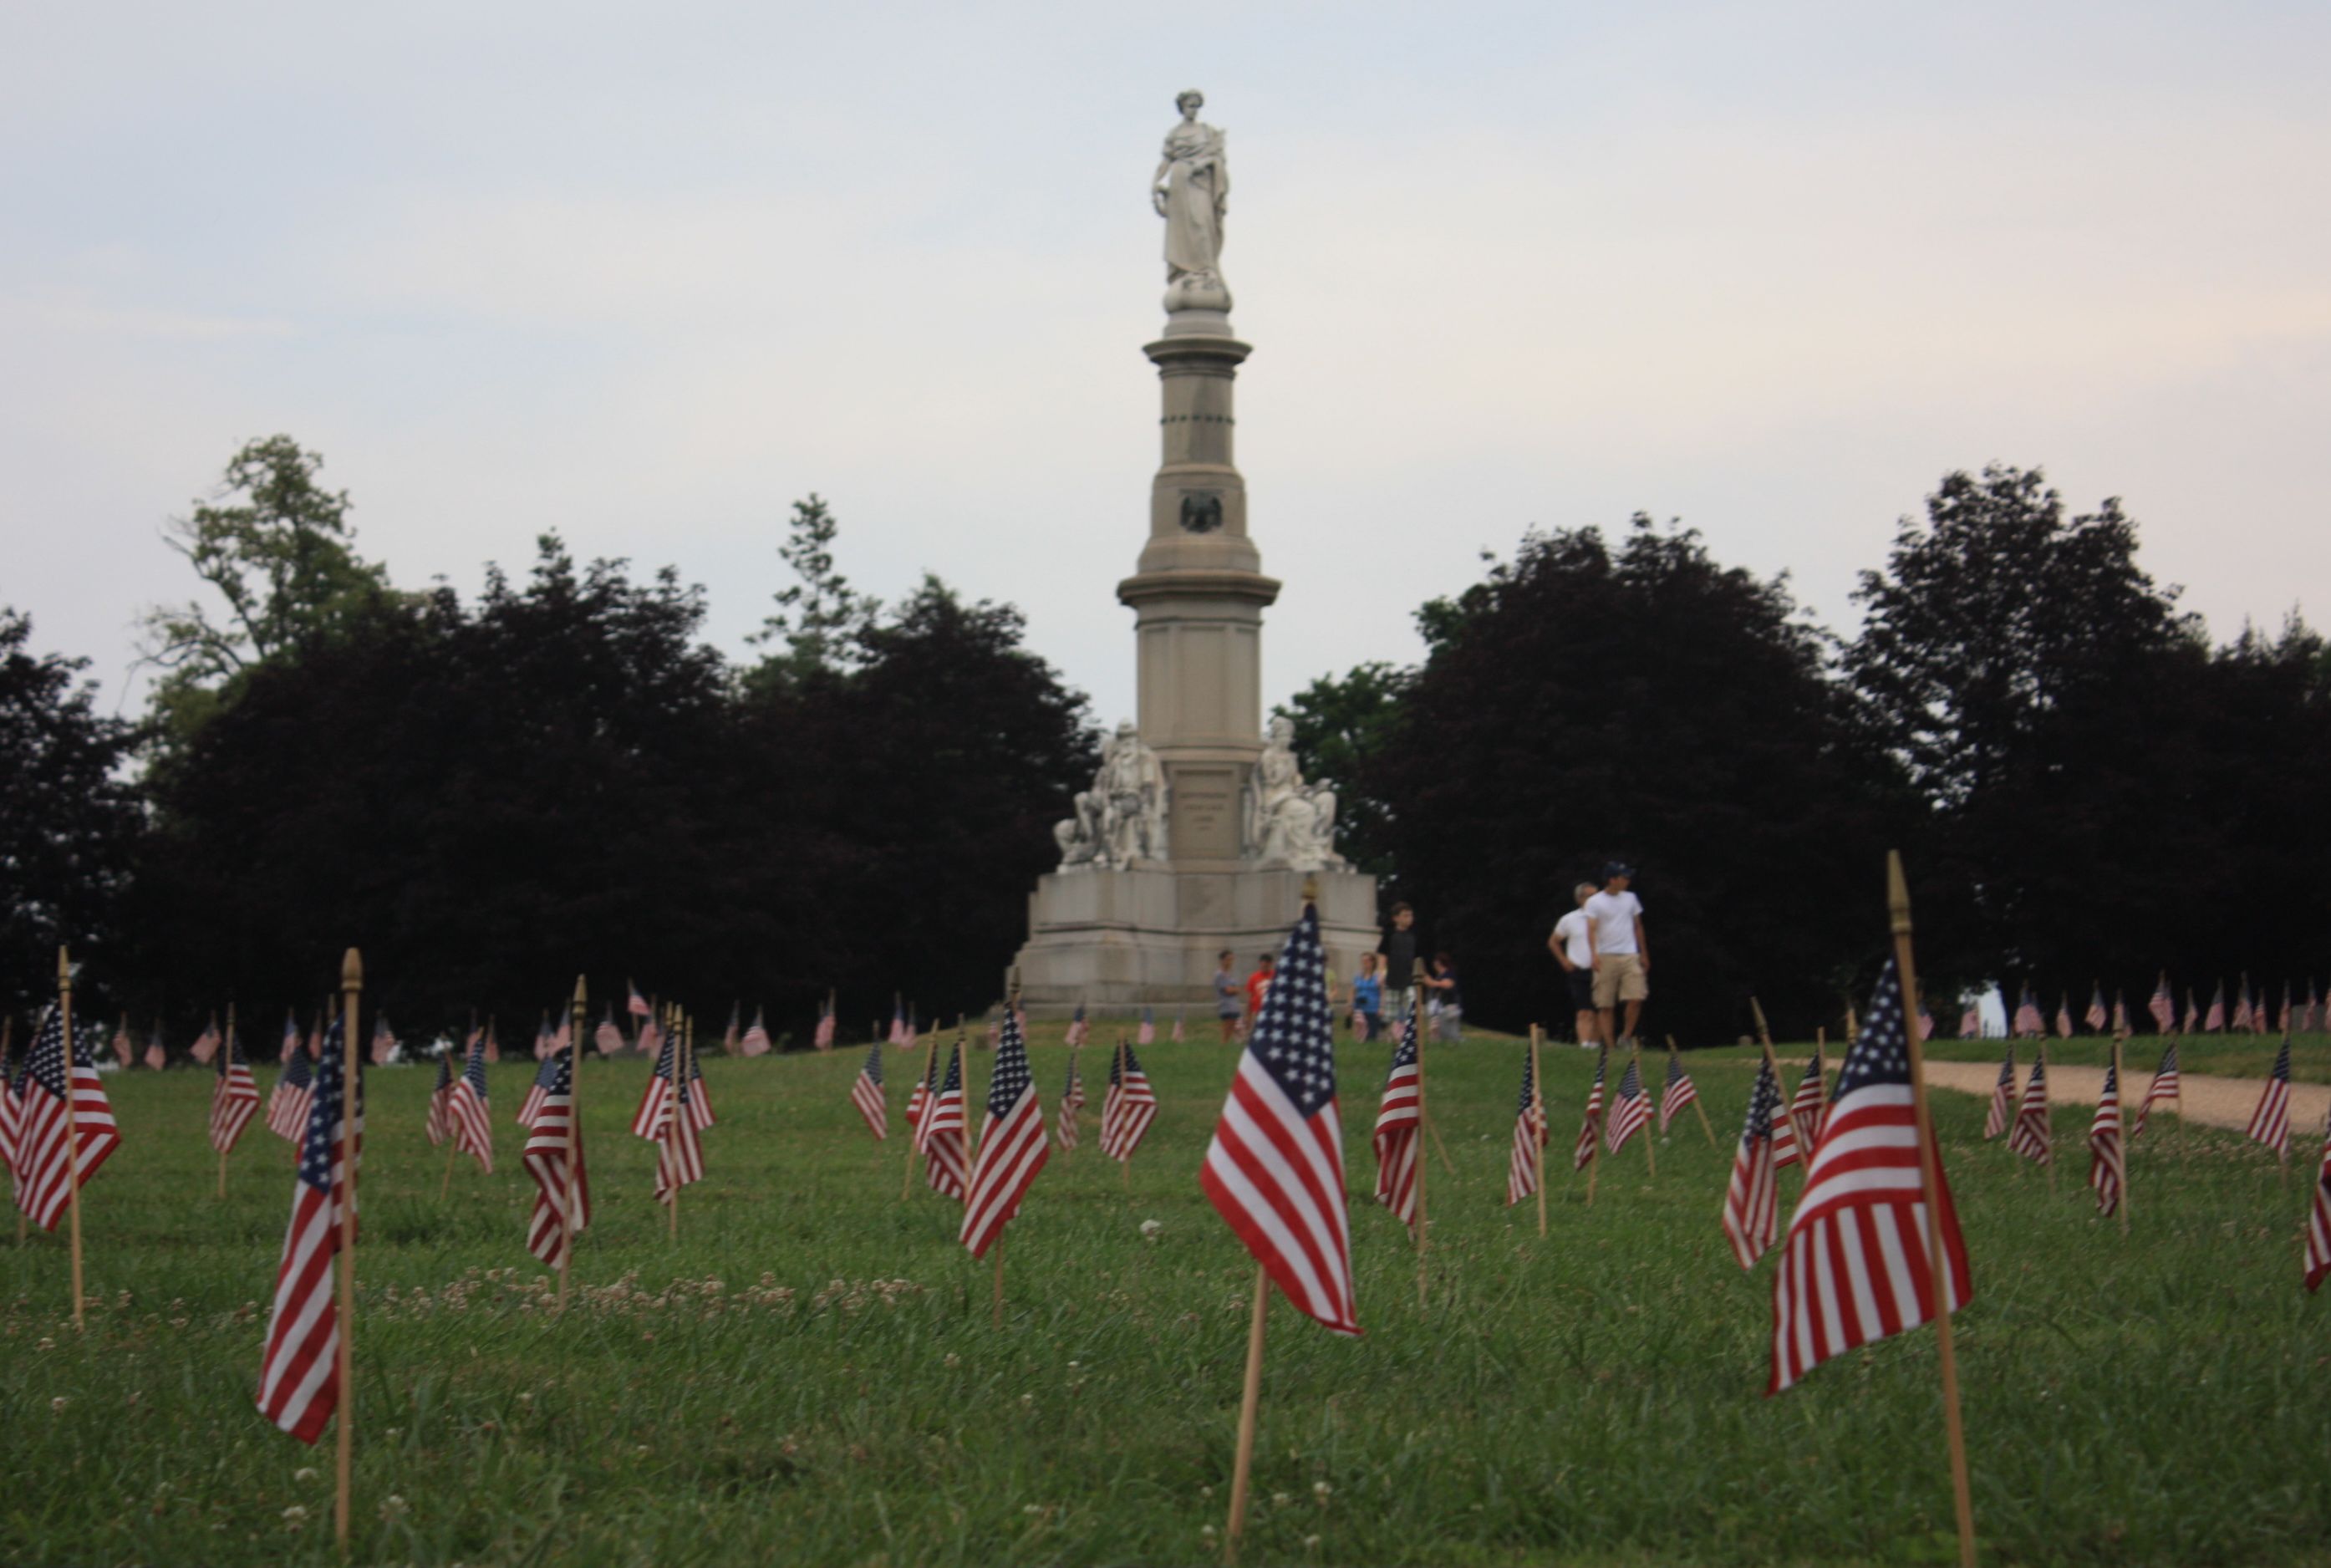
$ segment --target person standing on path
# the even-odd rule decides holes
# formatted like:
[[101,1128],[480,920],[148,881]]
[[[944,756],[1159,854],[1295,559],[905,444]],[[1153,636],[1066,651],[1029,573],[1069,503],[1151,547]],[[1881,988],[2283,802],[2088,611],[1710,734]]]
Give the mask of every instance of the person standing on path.
[[[1605,888],[1587,899],[1583,907],[1589,922],[1594,978],[1593,993],[1603,1039],[1615,1044],[1635,1036],[1643,1003],[1648,998],[1648,950],[1641,902],[1629,890],[1634,869],[1615,860],[1604,867]],[[1625,1029],[1622,1034],[1613,1030],[1616,1003],[1625,1003]]]
[[1597,890],[1594,883],[1582,881],[1574,888],[1575,908],[1557,920],[1546,946],[1564,972],[1565,986],[1575,1010],[1575,1025],[1579,1045],[1589,1049],[1596,1043],[1598,1017],[1594,988],[1594,947],[1590,921],[1584,908]]
[[1399,901],[1391,908],[1392,927],[1381,948],[1384,973],[1384,984],[1389,1000],[1393,1003],[1389,1017],[1396,1023],[1405,1017],[1413,1004],[1413,987],[1416,957],[1415,916],[1411,905]]
[[1213,978],[1221,1041],[1228,1044],[1236,1038],[1242,1012],[1242,999],[1241,984],[1234,972],[1234,957],[1232,949],[1223,949],[1218,955],[1218,967]]

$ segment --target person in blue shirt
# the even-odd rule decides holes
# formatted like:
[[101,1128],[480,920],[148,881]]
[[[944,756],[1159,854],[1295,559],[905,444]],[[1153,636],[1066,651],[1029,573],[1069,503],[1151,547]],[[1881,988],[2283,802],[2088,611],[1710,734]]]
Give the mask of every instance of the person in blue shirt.
[[1382,978],[1378,971],[1377,955],[1371,952],[1361,955],[1359,971],[1351,984],[1351,1010],[1357,1022],[1358,1038],[1362,1042],[1373,1041],[1379,1032],[1382,1016]]

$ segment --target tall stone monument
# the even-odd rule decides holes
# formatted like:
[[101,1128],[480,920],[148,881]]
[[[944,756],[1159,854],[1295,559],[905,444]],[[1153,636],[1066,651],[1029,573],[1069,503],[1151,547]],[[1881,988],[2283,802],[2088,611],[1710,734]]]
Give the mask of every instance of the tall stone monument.
[[1055,832],[1063,859],[1031,896],[1029,940],[1018,958],[1023,997],[1032,1010],[1156,1004],[1210,1009],[1217,952],[1231,948],[1242,977],[1265,948],[1275,951],[1297,912],[1305,875],[1318,875],[1323,936],[1338,973],[1347,978],[1376,939],[1374,879],[1350,870],[1334,848],[1334,794],[1301,778],[1284,719],[1265,729],[1261,710],[1261,618],[1282,585],[1263,573],[1233,452],[1235,375],[1251,348],[1234,336],[1220,261],[1231,179],[1222,131],[1199,120],[1204,97],[1192,90],[1175,100],[1183,119],[1167,135],[1150,195],[1165,223],[1166,327],[1144,350],[1158,369],[1162,389],[1162,461],[1153,480],[1147,539],[1117,596],[1136,613],[1138,720],[1118,726],[1091,789],[1079,794]]

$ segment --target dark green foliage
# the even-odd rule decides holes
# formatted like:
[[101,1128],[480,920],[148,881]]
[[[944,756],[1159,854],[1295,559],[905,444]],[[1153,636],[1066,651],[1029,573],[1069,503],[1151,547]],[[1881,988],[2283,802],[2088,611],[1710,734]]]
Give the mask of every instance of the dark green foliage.
[[1638,864],[1654,964],[1649,1029],[1698,1040],[1739,1033],[1754,992],[1781,1022],[1827,1018],[1835,989],[1876,952],[1883,934],[1845,892],[1878,884],[1883,774],[1853,747],[1846,695],[1826,678],[1824,638],[1801,621],[1784,586],[1713,562],[1694,531],[1657,527],[1640,515],[1615,547],[1595,528],[1535,536],[1455,601],[1427,607],[1433,650],[1403,693],[1400,720],[1362,771],[1367,793],[1388,803],[1386,837],[1431,948],[1454,952],[1471,1013],[1505,1025],[1568,1017],[1544,942],[1577,882],[1615,855]]
[[1413,673],[1378,660],[1358,666],[1343,678],[1319,677],[1277,711],[1295,724],[1294,749],[1308,780],[1330,785],[1337,794],[1337,835],[1338,851],[1359,870],[1377,876],[1388,892],[1394,889],[1398,876],[1389,849],[1390,803],[1370,794],[1365,762],[1391,739]]
[[56,994],[56,948],[69,944],[76,959],[103,965],[119,955],[112,941],[144,826],[135,791],[118,776],[138,736],[132,725],[94,712],[95,686],[76,679],[88,661],[29,652],[31,618],[0,606],[0,1008],[25,1013]]

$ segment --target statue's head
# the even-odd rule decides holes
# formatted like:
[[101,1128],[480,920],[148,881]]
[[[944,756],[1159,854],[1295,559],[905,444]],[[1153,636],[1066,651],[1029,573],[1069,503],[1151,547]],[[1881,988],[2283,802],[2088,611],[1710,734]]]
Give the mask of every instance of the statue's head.
[[1284,715],[1276,715],[1270,720],[1267,727],[1267,735],[1272,742],[1283,746],[1290,747],[1295,736],[1295,727],[1292,719]]
[[1120,742],[1129,742],[1137,739],[1137,729],[1133,720],[1121,720],[1115,732],[1116,739]]
[[1194,114],[1204,105],[1204,94],[1196,90],[1187,90],[1177,95],[1175,101],[1176,109],[1186,117]]

